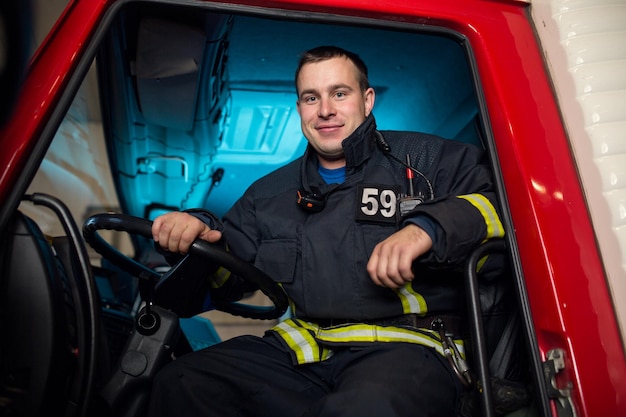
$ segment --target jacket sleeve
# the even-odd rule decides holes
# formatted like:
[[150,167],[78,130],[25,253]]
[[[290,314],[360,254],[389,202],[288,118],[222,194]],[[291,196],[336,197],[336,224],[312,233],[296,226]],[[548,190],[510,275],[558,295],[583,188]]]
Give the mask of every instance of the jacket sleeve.
[[462,263],[471,251],[487,239],[504,236],[504,229],[500,220],[490,167],[485,161],[483,152],[476,147],[453,141],[445,141],[434,161],[424,175],[431,179],[434,190],[435,198],[419,205],[411,212],[405,216],[404,221],[416,216],[428,216],[436,225],[434,233],[432,250],[420,258],[420,262],[452,266]]

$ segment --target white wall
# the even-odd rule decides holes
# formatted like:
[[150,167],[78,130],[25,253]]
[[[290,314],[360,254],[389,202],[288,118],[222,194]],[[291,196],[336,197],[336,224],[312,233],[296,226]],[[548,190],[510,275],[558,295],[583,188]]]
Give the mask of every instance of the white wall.
[[622,332],[626,336],[626,0],[532,0],[531,12],[553,80],[563,117],[586,196],[594,227]]

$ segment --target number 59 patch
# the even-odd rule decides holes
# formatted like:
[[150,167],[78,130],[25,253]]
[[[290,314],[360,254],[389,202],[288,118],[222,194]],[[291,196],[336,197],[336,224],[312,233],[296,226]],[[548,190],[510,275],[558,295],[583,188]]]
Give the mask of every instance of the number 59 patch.
[[399,186],[372,184],[362,184],[357,187],[357,195],[355,219],[358,221],[362,221],[380,223],[395,223],[398,205],[397,201],[400,189]]

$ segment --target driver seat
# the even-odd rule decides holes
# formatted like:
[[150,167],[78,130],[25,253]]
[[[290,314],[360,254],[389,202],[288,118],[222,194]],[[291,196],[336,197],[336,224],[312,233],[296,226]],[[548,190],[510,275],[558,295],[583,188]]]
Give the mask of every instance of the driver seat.
[[134,417],[141,416],[149,395],[149,383],[152,376],[169,358],[171,347],[176,346],[178,352],[192,350],[181,335],[178,318],[173,313],[153,306],[151,312],[141,311],[135,323],[134,331],[128,330],[124,347],[117,355],[110,342],[100,296],[82,237],[67,207],[56,198],[43,194],[33,194],[24,198],[54,210],[68,236],[52,237],[45,236],[35,221],[17,209],[7,226],[0,247],[0,376],[0,415],[4,417],[33,417],[45,415],[63,415],[67,417],[123,416]]
[[[5,416],[37,416],[47,414],[74,416],[86,415],[87,399],[93,386],[92,382],[95,369],[95,358],[87,358],[94,350],[85,345],[85,328],[89,325],[98,327],[98,323],[85,323],[88,318],[83,299],[79,299],[85,288],[84,283],[79,283],[70,266],[63,263],[58,254],[63,252],[59,248],[65,244],[62,240],[46,238],[34,221],[17,210],[8,226],[0,247],[0,267],[3,275],[0,281],[0,330],[2,334],[0,341],[0,409]],[[99,366],[107,367],[106,355],[99,355]]]

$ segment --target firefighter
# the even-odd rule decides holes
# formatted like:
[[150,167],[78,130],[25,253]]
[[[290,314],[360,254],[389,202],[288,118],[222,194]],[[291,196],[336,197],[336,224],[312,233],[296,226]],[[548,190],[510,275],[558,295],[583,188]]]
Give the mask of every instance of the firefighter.
[[[154,416],[266,416],[270,417],[323,416],[454,416],[466,376],[462,341],[465,294],[459,268],[469,252],[482,242],[505,234],[497,213],[491,174],[481,149],[465,144],[417,132],[379,131],[372,113],[376,95],[368,80],[367,67],[358,55],[335,46],[321,46],[303,53],[296,71],[297,110],[308,146],[303,156],[253,183],[222,220],[201,211],[168,213],[154,219],[153,238],[164,251],[185,254],[195,238],[224,243],[236,256],[254,264],[280,284],[290,299],[290,315],[259,337],[246,334],[175,359],[155,377],[149,415]],[[222,274],[213,296],[239,298],[246,292],[239,277]]]

